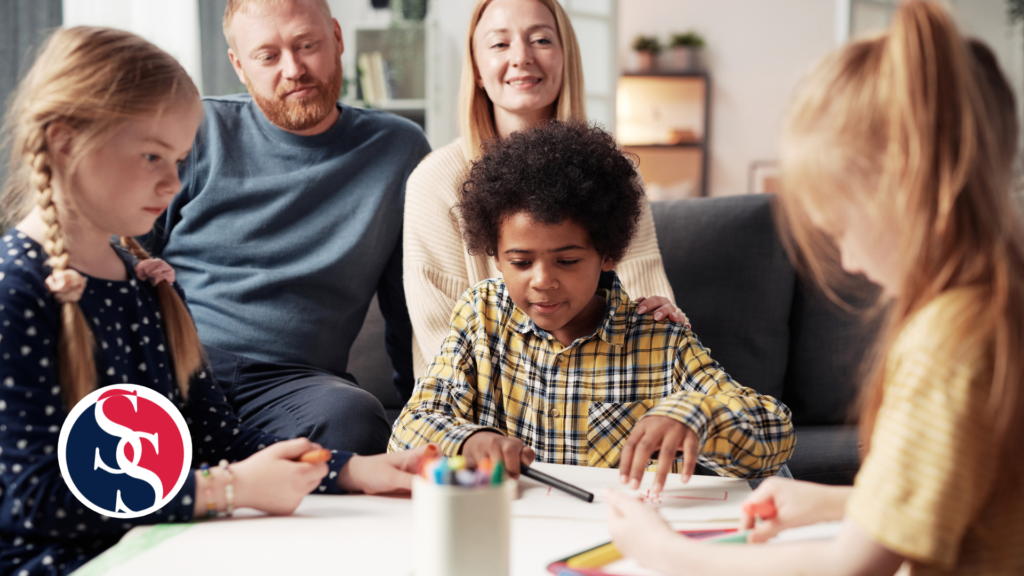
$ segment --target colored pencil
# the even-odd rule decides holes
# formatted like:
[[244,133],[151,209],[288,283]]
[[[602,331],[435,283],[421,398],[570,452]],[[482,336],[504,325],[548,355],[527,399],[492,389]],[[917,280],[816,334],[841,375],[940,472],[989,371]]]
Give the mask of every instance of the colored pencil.
[[622,554],[612,542],[598,547],[585,551],[567,560],[566,565],[570,568],[598,568],[619,560],[623,558]]

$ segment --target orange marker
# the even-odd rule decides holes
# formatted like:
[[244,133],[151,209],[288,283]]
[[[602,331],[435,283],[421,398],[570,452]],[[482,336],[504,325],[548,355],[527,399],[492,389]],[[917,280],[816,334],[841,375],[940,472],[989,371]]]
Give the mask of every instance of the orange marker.
[[302,454],[299,460],[300,462],[311,463],[317,463],[328,462],[332,457],[331,451],[327,449],[320,449],[318,450],[312,450]]
[[742,506],[744,513],[750,516],[764,520],[775,518],[777,515],[777,510],[772,500],[768,500],[763,502],[751,503],[746,503]]
[[425,465],[436,457],[438,452],[437,446],[433,444],[429,444],[419,459],[416,466],[417,474],[422,475],[422,472]]

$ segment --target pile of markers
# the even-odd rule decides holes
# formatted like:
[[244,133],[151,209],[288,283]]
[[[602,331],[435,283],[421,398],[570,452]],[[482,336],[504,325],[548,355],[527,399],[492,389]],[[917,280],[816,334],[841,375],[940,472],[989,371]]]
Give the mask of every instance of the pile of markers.
[[505,468],[502,461],[494,463],[486,458],[479,462],[474,470],[469,468],[463,456],[444,457],[440,456],[427,459],[420,463],[420,475],[426,480],[436,484],[469,487],[475,487],[491,485],[499,485],[504,482]]

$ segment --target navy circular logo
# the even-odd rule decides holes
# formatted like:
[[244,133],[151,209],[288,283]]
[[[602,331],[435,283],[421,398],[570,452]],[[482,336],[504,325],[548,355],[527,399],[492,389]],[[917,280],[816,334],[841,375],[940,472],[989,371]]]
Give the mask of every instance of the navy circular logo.
[[136,385],[124,384],[104,387],[89,394],[72,409],[61,430],[58,445],[59,465],[65,482],[80,501],[95,512],[115,518],[136,518],[160,509],[178,493],[189,473],[192,456],[191,438],[186,423],[177,408],[166,397],[151,389]]

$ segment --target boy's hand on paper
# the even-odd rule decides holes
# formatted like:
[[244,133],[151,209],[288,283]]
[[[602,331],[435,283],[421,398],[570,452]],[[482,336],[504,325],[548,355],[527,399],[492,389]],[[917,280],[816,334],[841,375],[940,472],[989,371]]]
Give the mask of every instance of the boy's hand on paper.
[[322,448],[319,444],[313,443],[304,437],[272,444],[230,467],[234,475],[235,508],[249,507],[272,514],[287,515],[293,512],[304,497],[317,487],[328,471],[328,465],[322,462],[310,463],[297,461],[304,453]]
[[657,561],[664,556],[667,550],[676,550],[681,546],[687,545],[690,541],[674,532],[654,508],[643,504],[635,497],[617,490],[607,490],[602,494],[608,508],[608,526],[614,544],[624,555],[642,562],[645,566],[659,570],[668,570]]
[[338,474],[338,484],[341,489],[350,492],[363,492],[367,494],[374,494],[411,491],[412,481],[419,460],[428,447],[426,445],[415,449],[394,453],[366,456],[354,455]]
[[[850,487],[836,487],[775,477],[766,480],[743,502],[740,530],[753,529],[748,538],[748,542],[764,542],[772,538],[783,530],[828,521],[842,520],[844,513],[846,501],[852,490]],[[755,518],[760,518],[762,522],[756,522]]]
[[472,467],[485,458],[490,458],[492,462],[502,461],[510,477],[518,478],[521,471],[521,464],[532,464],[536,458],[536,453],[532,448],[528,447],[518,438],[510,438],[494,432],[486,431],[480,431],[469,436],[463,445],[461,454],[466,458],[467,466]]
[[683,483],[687,483],[695,470],[699,448],[699,437],[689,428],[680,422],[664,416],[648,416],[640,419],[634,427],[621,452],[619,464],[620,482],[635,490],[639,488],[646,468],[654,452],[659,451],[657,472],[651,491],[657,494],[663,490],[667,476],[670,472],[678,451],[683,451],[683,461],[681,477]]
[[666,297],[660,296],[652,296],[648,298],[639,298],[635,301],[640,305],[637,309],[637,314],[644,314],[650,310],[654,311],[653,317],[657,322],[667,317],[670,321],[686,325],[687,329],[691,326],[688,317]]

